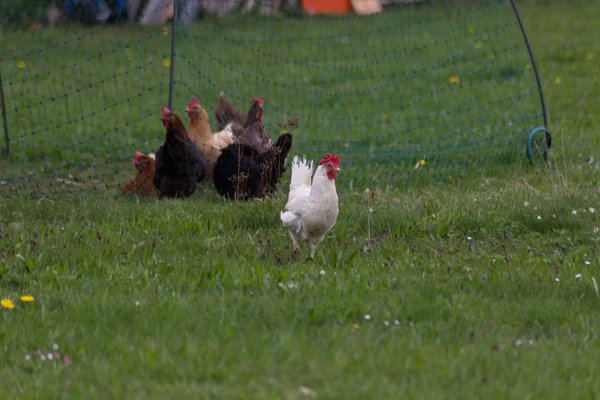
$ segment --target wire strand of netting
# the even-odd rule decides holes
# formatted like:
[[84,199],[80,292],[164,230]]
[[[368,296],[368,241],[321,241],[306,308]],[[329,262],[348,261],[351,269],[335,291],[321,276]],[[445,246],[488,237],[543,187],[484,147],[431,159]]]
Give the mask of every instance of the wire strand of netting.
[[[517,162],[523,157],[528,133],[542,121],[535,78],[510,0],[491,0],[463,3],[455,1],[392,5],[376,15],[309,16],[279,9],[270,1],[259,11],[247,11],[219,1],[179,0],[177,16],[169,0],[142,3],[135,12],[119,8],[119,2],[107,2],[114,12],[106,17],[99,8],[91,17],[80,0],[68,11],[61,9],[63,22],[52,28],[33,26],[52,1],[30,0],[29,8],[13,10],[2,0],[0,10],[12,10],[2,14],[1,68],[12,150],[0,169],[1,191],[44,192],[50,190],[116,190],[136,173],[130,164],[135,151],[153,154],[165,138],[159,110],[168,103],[169,71],[173,61],[173,110],[188,125],[186,106],[193,97],[198,97],[215,134],[215,107],[220,91],[224,91],[240,113],[248,112],[250,98],[261,97],[266,103],[263,120],[274,141],[283,131],[277,123],[296,115],[300,126],[294,133],[293,153],[319,159],[326,151],[339,153],[345,166],[339,189],[377,186],[399,188],[408,183],[428,182]],[[176,37],[172,37],[172,17],[178,20]],[[177,52],[171,60],[171,39],[175,39]],[[227,15],[213,16],[210,10],[227,10]]]

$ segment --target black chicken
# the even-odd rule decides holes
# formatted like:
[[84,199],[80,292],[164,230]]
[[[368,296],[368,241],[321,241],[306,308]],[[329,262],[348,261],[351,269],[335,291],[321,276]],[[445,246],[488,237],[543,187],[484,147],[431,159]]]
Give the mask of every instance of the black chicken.
[[174,114],[168,109],[163,107],[161,120],[167,131],[165,142],[156,153],[156,170],[153,181],[160,193],[159,197],[188,197],[194,193],[197,182],[201,182],[206,175],[207,165],[205,156],[190,139],[184,125],[178,116]]
[[278,139],[276,143],[262,152],[258,151],[255,147],[245,144],[234,143],[223,149],[215,164],[213,171],[213,180],[216,189],[219,194],[229,199],[244,200],[251,198],[260,198],[268,196],[277,190],[282,173],[283,174],[285,161],[292,144],[292,134],[283,134]]

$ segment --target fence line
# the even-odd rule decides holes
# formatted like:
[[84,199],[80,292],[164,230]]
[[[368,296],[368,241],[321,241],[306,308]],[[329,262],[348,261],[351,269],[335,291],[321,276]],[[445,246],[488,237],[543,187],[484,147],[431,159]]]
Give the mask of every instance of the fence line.
[[176,32],[178,16],[178,6],[179,0],[174,0],[173,5],[174,8],[173,11],[171,39],[170,69],[169,86],[169,90],[168,105],[169,109],[172,109],[173,90],[174,82],[174,67],[175,63],[176,41]]
[[[5,99],[3,87],[1,68],[0,69],[0,99],[2,114],[5,143],[6,149],[5,153],[7,157],[10,155],[10,144],[8,128],[6,110]],[[2,65],[0,62],[0,66]]]

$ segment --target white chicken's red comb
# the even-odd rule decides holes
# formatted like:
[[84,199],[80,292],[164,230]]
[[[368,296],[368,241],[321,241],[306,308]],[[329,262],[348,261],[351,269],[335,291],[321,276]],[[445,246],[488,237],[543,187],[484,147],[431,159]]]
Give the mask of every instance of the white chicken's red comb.
[[171,112],[168,108],[164,107],[162,107],[162,117],[165,118],[166,118],[167,115],[171,113]]
[[339,168],[340,164],[340,160],[338,156],[333,153],[331,155],[327,154],[323,156],[323,159],[319,161],[318,165],[322,165],[330,162],[332,163],[334,167]]

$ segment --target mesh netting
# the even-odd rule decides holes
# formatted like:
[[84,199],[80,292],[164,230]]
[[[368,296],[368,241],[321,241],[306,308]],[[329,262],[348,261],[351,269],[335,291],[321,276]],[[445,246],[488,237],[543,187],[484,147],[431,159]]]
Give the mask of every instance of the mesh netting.
[[[341,155],[343,172],[338,187],[400,187],[407,183],[429,182],[524,159],[525,145],[530,130],[544,124],[534,72],[510,1],[446,2],[391,5],[380,14],[307,17],[289,7],[269,16],[235,10],[223,17],[208,16],[201,11],[212,5],[181,0],[175,10],[178,17],[173,64],[173,110],[188,124],[184,109],[193,96],[199,97],[214,126],[213,113],[220,91],[225,91],[237,109],[246,113],[254,96],[265,99],[264,121],[274,141],[283,130],[276,124],[293,116],[300,118],[292,152],[316,158],[333,151]],[[94,15],[81,0],[65,8],[56,1],[64,22],[52,28],[34,23],[47,12],[49,1],[1,1],[3,32],[0,42],[1,74],[11,154],[0,159],[0,190],[7,192],[45,192],[51,190],[116,190],[136,174],[131,164],[134,152],[154,153],[165,137],[160,120],[161,107],[168,105],[171,62],[172,24],[141,25],[150,14],[166,20],[173,11],[168,1],[151,11],[144,2],[135,14],[124,9],[124,1],[108,2],[110,14],[96,8]],[[283,179],[289,180],[289,168]]]

